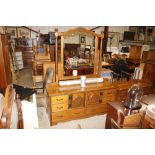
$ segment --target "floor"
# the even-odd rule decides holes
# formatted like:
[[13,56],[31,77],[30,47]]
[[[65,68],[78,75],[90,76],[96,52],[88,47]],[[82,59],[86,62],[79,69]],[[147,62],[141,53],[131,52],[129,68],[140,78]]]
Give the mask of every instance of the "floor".
[[[47,104],[49,101],[48,97],[42,93],[42,90],[39,91],[41,91],[37,97],[37,109],[39,124],[39,128],[44,129],[104,129],[105,127],[105,123],[106,115],[100,115],[88,118],[83,119],[75,120],[70,121],[61,123],[61,122],[56,125],[52,126],[50,126],[50,123],[49,118],[46,111],[47,107]],[[19,78],[17,84],[26,87],[32,88],[33,86],[32,74],[32,70],[30,69],[21,69],[19,73]]]

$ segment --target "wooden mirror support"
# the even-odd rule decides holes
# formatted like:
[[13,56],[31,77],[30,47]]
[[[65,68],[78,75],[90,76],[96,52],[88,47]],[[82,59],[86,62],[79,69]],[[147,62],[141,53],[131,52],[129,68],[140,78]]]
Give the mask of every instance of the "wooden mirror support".
[[[77,27],[79,28],[71,29],[69,31],[63,32],[61,34],[61,55],[60,62],[59,64],[57,60],[56,63],[59,65],[57,66],[56,64],[56,71],[58,71],[58,80],[62,80],[79,79],[81,75],[85,75],[87,77],[99,77],[99,73],[101,68],[101,57],[102,41],[104,36],[103,34],[101,35],[97,34],[94,32],[81,27]],[[66,75],[66,70],[68,71],[66,68],[66,61],[69,59],[67,58],[72,59],[74,60],[76,57],[78,60],[78,65],[74,68],[70,68],[70,72],[67,74]],[[81,49],[85,52],[87,48],[87,52],[89,53],[90,50],[90,57],[87,53],[88,57],[89,58],[81,58],[80,53],[79,55]],[[82,60],[86,60],[87,65],[87,69],[84,68],[85,64],[79,63],[79,59]],[[72,73],[73,70],[78,70],[76,75],[73,76]],[[83,72],[79,72],[79,68],[84,70]],[[70,51],[72,52],[69,53],[69,50]],[[70,58],[68,55],[70,54]],[[75,53],[76,50],[76,55]],[[92,69],[91,71],[89,70]]]

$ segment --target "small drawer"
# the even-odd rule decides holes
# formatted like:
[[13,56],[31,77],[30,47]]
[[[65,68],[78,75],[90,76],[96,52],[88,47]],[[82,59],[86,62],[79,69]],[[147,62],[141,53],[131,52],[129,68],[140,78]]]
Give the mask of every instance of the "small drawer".
[[68,104],[52,104],[51,106],[51,110],[52,112],[56,112],[68,110]]
[[116,99],[116,97],[114,96],[110,96],[112,97],[103,98],[102,100],[102,104],[107,104],[108,101],[115,101]]
[[116,94],[116,90],[114,89],[110,89],[112,90],[108,90],[104,92],[106,97],[113,96],[117,95]]
[[54,104],[61,104],[65,103],[68,104],[68,95],[62,95],[60,96],[52,96],[51,99],[51,103]]

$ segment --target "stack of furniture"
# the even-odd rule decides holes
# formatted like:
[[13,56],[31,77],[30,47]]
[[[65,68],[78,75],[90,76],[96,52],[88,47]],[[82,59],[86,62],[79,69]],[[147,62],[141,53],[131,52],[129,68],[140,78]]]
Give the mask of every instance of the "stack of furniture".
[[33,46],[33,39],[21,38],[16,38],[16,47],[15,51],[18,51],[16,52],[20,51],[22,52],[23,62],[24,68],[28,68],[32,69],[33,67],[34,53],[32,48]]
[[142,77],[144,81],[152,85],[154,89],[155,87],[155,77],[154,79],[155,75],[155,60],[154,59],[152,60],[147,60],[144,62],[143,77]]
[[[92,67],[92,73],[85,74],[86,78],[95,78],[100,77],[101,72],[102,62],[101,56],[100,47],[98,43],[100,37],[101,44],[103,37],[91,31],[87,30],[83,28],[75,28],[77,29],[72,29],[68,31],[61,34],[61,50],[60,61],[58,61],[58,49],[56,49],[55,70],[55,75],[56,79],[54,83],[48,84],[46,88],[49,98],[50,102],[48,105],[48,112],[50,119],[51,125],[61,122],[70,120],[75,119],[88,117],[96,115],[103,114],[107,113],[107,105],[109,101],[116,101],[114,100],[123,101],[126,99],[128,89],[135,83],[139,83],[142,87],[144,91],[144,94],[152,93],[152,89],[151,84],[141,81],[137,80],[127,81],[129,82],[123,81],[117,81],[113,83],[107,82],[104,78],[104,82],[98,83],[88,84],[84,87],[80,86],[79,84],[73,85],[70,84],[71,81],[78,81],[81,77],[81,72],[76,75],[71,75],[71,71],[67,76],[66,73],[66,57],[73,58],[71,54],[75,54],[79,59],[81,52],[84,48],[88,46],[94,48],[90,48],[91,59],[88,64],[88,65]],[[86,42],[84,43],[79,41],[81,36],[85,38]],[[73,70],[79,70],[82,66],[78,65],[78,67]],[[64,82],[68,85],[64,86],[59,84]],[[95,45],[90,44],[94,42],[95,38]],[[68,51],[68,46],[72,49]],[[67,48],[65,48],[65,43],[67,44]],[[75,48],[78,46],[81,48]]]

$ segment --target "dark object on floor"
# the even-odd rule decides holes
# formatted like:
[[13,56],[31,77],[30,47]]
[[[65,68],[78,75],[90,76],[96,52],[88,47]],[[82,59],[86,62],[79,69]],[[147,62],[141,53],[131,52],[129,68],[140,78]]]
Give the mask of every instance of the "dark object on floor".
[[17,95],[18,93],[21,100],[28,99],[29,99],[29,98],[32,94],[36,93],[36,90],[29,88],[24,87],[19,85],[13,84],[13,89],[14,87]]

